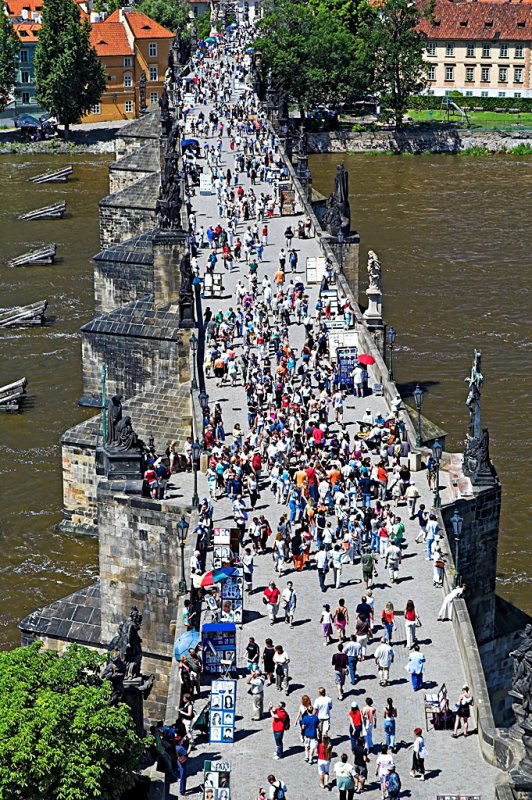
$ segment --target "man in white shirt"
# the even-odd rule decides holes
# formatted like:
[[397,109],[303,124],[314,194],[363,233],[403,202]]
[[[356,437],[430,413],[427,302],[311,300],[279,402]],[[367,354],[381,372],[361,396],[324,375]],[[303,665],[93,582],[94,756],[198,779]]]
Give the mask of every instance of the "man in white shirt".
[[328,552],[325,549],[323,545],[322,545],[319,550],[316,554],[315,559],[317,568],[320,587],[322,592],[326,591],[325,581],[325,577],[328,570],[329,562]]
[[387,547],[385,553],[385,566],[388,568],[391,581],[392,584],[396,583],[398,576],[401,559],[401,551],[397,544],[391,543]]
[[374,654],[375,661],[378,669],[380,686],[387,686],[389,679],[389,670],[394,658],[394,651],[392,646],[387,642],[386,638],[383,637]]
[[313,713],[317,714],[319,722],[320,733],[321,737],[329,734],[330,728],[330,717],[333,704],[331,699],[328,695],[327,697],[325,688],[321,687],[318,690],[318,695],[313,704]]
[[250,692],[252,696],[253,709],[252,720],[261,720],[263,715],[264,690],[265,678],[257,669],[251,673],[246,682],[251,685]]
[[362,366],[358,365],[352,370],[352,375],[354,384],[355,396],[358,397],[363,397],[363,371]]
[[344,644],[344,652],[348,659],[348,666],[351,684],[354,686],[356,681],[356,672],[358,661],[362,653],[362,647],[356,640],[356,636],[353,634],[350,641]]

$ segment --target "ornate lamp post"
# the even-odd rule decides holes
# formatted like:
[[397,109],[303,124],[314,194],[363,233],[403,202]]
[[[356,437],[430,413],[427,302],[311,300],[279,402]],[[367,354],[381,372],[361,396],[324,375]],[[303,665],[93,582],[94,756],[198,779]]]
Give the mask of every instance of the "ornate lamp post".
[[432,446],[432,453],[435,463],[435,478],[434,501],[434,508],[441,508],[441,501],[439,489],[439,479],[440,465],[443,449],[441,442],[437,439]]
[[202,427],[203,447],[204,451],[206,449],[205,444],[205,416],[209,406],[209,395],[205,391],[201,391],[198,397],[201,409],[202,409]]
[[184,554],[185,543],[188,535],[189,523],[183,514],[180,520],[177,524],[177,529],[179,541],[181,549],[181,577],[178,586],[178,590],[181,595],[187,593],[187,587],[185,575]]
[[343,273],[343,248],[345,240],[344,234],[343,234],[342,230],[338,230],[337,239],[339,247],[340,268]]
[[201,446],[197,439],[192,445],[191,458],[192,462],[194,477],[194,490],[192,498],[192,508],[199,508],[199,498],[197,490],[197,476],[200,462],[201,452]]
[[416,444],[418,447],[421,446],[422,440],[421,415],[421,409],[424,397],[424,393],[418,383],[413,393],[414,399],[416,404],[418,421],[418,427],[416,440]]
[[198,340],[193,330],[189,343],[192,355],[193,367],[193,375],[191,383],[191,389],[196,392],[198,388],[196,372],[196,356],[198,348]]
[[392,380],[394,379],[393,374],[393,352],[394,346],[396,339],[397,334],[393,326],[390,326],[388,332],[389,354],[389,379]]
[[457,588],[460,584],[459,579],[458,565],[459,555],[459,543],[461,535],[463,522],[463,518],[459,515],[456,509],[455,512],[450,521],[452,525],[455,543],[455,572],[453,584],[453,588]]

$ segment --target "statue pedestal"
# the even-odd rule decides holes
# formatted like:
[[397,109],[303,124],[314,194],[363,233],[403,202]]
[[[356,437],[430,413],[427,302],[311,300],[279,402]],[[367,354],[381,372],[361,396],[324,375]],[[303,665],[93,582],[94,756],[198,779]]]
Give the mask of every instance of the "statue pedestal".
[[345,235],[342,241],[338,241],[338,237],[331,235],[327,236],[327,242],[331,248],[334,254],[342,272],[355,298],[358,299],[359,283],[359,255],[360,235],[355,231],[351,231],[349,234]]
[[103,448],[101,452],[104,473],[109,480],[129,480],[133,479],[140,480],[142,477],[143,458],[141,453],[137,450],[123,451],[112,449]]
[[378,326],[382,325],[382,294],[380,290],[369,287],[366,293],[369,305],[363,316],[370,326],[373,325]]

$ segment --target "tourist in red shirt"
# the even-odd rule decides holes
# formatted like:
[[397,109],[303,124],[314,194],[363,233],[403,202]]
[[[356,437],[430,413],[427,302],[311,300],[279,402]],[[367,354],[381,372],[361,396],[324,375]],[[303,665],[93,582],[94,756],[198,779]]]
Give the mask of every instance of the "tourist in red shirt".
[[279,608],[280,594],[279,590],[274,582],[270,582],[269,586],[264,590],[263,597],[263,601],[268,607],[268,612],[270,620],[270,625],[274,624],[276,620],[276,616]]
[[283,741],[284,733],[289,727],[289,716],[285,710],[286,706],[284,702],[281,701],[276,707],[270,704],[269,709],[272,719],[272,729],[276,747],[276,752],[273,757],[277,760],[283,757]]

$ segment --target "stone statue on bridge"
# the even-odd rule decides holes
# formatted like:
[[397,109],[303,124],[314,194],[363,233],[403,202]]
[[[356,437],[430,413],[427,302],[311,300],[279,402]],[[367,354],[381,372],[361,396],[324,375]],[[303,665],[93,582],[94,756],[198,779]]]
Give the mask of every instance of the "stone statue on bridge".
[[489,432],[487,427],[481,428],[481,390],[484,380],[481,370],[481,351],[475,350],[470,376],[464,380],[470,385],[466,401],[470,414],[470,421],[465,443],[463,459],[463,471],[476,485],[490,483],[495,480],[495,474],[489,454]]
[[137,606],[132,606],[129,619],[125,620],[119,628],[119,634],[113,641],[115,647],[118,651],[126,666],[125,680],[130,680],[141,676],[142,650],[142,641],[139,632],[142,622],[142,616],[139,612]]
[[369,281],[368,292],[382,292],[382,270],[378,256],[374,251],[370,250],[368,252],[368,259],[367,266]]
[[105,445],[109,447],[115,446],[117,442],[117,425],[122,419],[122,399],[123,395],[117,394],[112,397],[107,401],[106,408],[106,430]]
[[532,771],[532,624],[527,624],[521,635],[523,641],[517,649],[508,654],[514,659],[514,669],[510,694],[515,700],[512,706],[515,714],[517,723],[523,733],[522,739],[526,755],[519,767],[529,776]]
[[470,419],[469,436],[475,438],[479,438],[481,430],[480,416],[481,404],[480,406],[481,394],[481,390],[483,383],[483,376],[481,372],[481,351],[475,350],[473,362],[470,377],[465,379],[469,386],[469,392],[466,400],[466,404],[470,412]]
[[329,233],[336,237],[341,230],[343,236],[348,236],[350,232],[351,224],[348,183],[348,173],[344,165],[340,163],[337,167],[334,185],[334,192],[329,196],[325,213],[324,224]]

